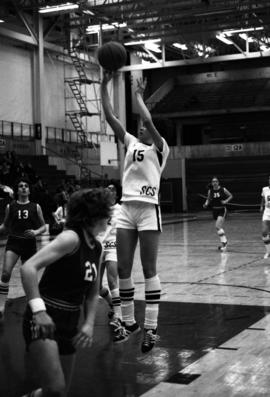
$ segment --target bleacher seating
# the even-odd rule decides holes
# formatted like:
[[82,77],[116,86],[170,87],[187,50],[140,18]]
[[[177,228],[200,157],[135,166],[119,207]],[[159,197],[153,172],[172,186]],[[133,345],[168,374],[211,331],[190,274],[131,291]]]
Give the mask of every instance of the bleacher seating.
[[54,193],[58,187],[67,176],[66,172],[62,170],[58,170],[56,166],[52,165],[49,165],[48,156],[42,155],[33,156],[27,155],[20,155],[19,158],[25,165],[28,161],[31,163],[36,173],[46,184],[48,188],[49,192]]
[[269,106],[270,100],[270,88],[269,79],[264,78],[260,79],[256,79],[232,81],[213,82],[213,83],[176,85],[152,110],[153,113],[170,113],[181,112],[206,111],[220,109],[245,108],[260,106]]

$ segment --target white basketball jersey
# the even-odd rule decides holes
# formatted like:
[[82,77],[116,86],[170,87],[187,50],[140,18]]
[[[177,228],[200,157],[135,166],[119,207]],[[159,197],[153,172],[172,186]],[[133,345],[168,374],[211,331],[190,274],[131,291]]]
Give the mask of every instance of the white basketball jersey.
[[169,153],[169,148],[163,137],[163,149],[161,153],[154,144],[150,145],[147,145],[141,142],[135,137],[127,132],[125,135],[125,143],[127,150],[124,164],[122,201],[140,201],[158,204],[159,200],[159,192],[161,175],[166,163]]
[[270,190],[269,186],[265,186],[267,187],[263,187],[262,192],[262,196],[264,199],[264,203],[265,207],[264,212],[265,215],[270,215]]

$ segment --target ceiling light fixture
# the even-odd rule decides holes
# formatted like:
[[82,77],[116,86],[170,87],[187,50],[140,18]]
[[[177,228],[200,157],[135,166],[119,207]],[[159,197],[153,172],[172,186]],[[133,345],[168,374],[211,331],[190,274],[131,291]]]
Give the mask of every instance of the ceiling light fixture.
[[150,40],[146,40],[132,41],[124,43],[125,46],[134,45],[145,45],[147,43],[156,43],[161,41],[161,39],[152,39],[154,40],[148,39]]
[[269,51],[270,49],[270,48],[265,45],[260,45],[260,50],[265,51]]
[[69,2],[67,3],[51,6],[49,6],[43,7],[39,9],[39,13],[43,14],[50,13],[55,13],[64,11],[68,11],[80,8],[78,4],[70,3]]
[[251,42],[255,42],[255,39],[251,37],[250,37],[245,33],[241,33],[240,32],[239,37],[246,41]]
[[235,33],[242,33],[246,32],[259,31],[264,29],[264,27],[260,26],[262,27],[247,28],[239,29],[224,31],[221,33],[228,36]]
[[128,25],[125,23],[124,23],[113,22],[109,24],[95,25],[89,25],[86,29],[86,33],[88,34],[92,34],[97,33],[101,30],[105,31],[112,30],[125,27]]
[[194,48],[199,56],[201,57],[205,57],[205,58],[209,57],[210,54],[214,52],[214,49],[212,47],[203,45],[204,44],[199,43],[195,43],[194,46]]
[[174,43],[173,42],[172,46],[179,49],[183,50],[187,50],[188,48],[186,44]]
[[217,34],[216,37],[216,38],[226,44],[231,45],[233,44],[233,42],[227,38],[225,36],[222,32],[221,34]]
[[93,12],[89,10],[83,10],[84,15],[85,14],[94,16],[95,15],[94,12]]
[[158,44],[151,42],[147,42],[149,43],[145,43],[144,46],[147,49],[156,53],[160,53],[162,52],[161,49],[160,49]]

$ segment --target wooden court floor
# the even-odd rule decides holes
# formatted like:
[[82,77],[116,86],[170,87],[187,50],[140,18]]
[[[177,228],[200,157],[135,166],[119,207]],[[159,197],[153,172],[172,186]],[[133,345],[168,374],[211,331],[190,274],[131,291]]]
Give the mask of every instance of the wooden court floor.
[[[144,355],[140,352],[141,334],[136,335],[121,345],[113,346],[108,327],[106,303],[100,299],[95,330],[95,341],[92,349],[78,351],[72,384],[69,397],[180,397],[229,397],[233,396],[250,397],[270,396],[270,259],[263,259],[264,249],[261,239],[261,215],[257,213],[231,213],[225,225],[229,243],[228,253],[222,254],[217,250],[218,242],[210,212],[206,212],[187,217],[166,217],[159,250],[158,267],[163,289],[159,321],[160,341],[150,354]],[[18,397],[33,387],[33,380],[26,376],[24,346],[21,330],[21,320],[25,304],[19,276],[19,266],[16,266],[11,282],[6,321],[0,332],[0,397]],[[133,277],[136,288],[136,314],[139,322],[143,324],[144,296],[144,285],[137,251]],[[0,249],[2,259],[4,245]]]

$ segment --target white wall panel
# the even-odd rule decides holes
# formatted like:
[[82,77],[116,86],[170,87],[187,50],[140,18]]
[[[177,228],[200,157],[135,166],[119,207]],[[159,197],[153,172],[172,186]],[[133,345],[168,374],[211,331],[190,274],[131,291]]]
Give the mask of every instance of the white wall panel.
[[56,127],[65,128],[65,102],[64,95],[65,97],[64,88],[64,68],[63,63],[56,60],[50,56],[45,56],[45,65],[44,82],[45,90],[44,94],[45,112],[45,126],[51,126]]
[[32,61],[31,63],[32,56],[31,52],[20,48],[6,45],[1,43],[0,48],[0,120],[16,121],[31,124],[33,121],[32,96]]

